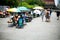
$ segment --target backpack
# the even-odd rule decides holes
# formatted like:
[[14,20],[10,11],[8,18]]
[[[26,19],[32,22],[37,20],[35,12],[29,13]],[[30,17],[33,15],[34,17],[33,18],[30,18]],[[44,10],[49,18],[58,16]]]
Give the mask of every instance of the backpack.
[[19,18],[18,22],[18,26],[21,27],[23,26],[23,18]]

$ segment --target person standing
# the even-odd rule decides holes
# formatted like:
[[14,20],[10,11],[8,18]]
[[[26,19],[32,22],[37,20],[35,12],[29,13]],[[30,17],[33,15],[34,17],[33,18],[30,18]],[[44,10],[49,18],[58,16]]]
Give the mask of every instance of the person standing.
[[50,10],[47,9],[46,12],[45,16],[46,18],[46,22],[49,22],[50,20]]
[[52,13],[52,9],[50,9],[50,16]]
[[59,20],[59,18],[60,12],[58,11],[56,11],[57,15],[56,13],[57,17],[57,20]]
[[42,19],[42,21],[43,21],[45,13],[45,9],[44,11],[43,9],[40,15]]
[[50,17],[52,13],[52,9],[50,8],[49,8],[46,10],[50,11]]

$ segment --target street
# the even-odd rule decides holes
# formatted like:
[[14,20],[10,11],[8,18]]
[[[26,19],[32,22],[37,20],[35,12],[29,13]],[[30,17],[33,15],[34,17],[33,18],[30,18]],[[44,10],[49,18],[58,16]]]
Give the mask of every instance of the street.
[[51,21],[49,22],[45,22],[45,17],[43,22],[42,23],[41,17],[35,18],[30,22],[26,24],[28,25],[23,26],[25,27],[21,29],[19,29],[15,27],[8,27],[8,23],[6,22],[10,19],[8,18],[0,18],[0,40],[60,40],[60,20],[57,20],[56,13],[54,11],[51,16]]

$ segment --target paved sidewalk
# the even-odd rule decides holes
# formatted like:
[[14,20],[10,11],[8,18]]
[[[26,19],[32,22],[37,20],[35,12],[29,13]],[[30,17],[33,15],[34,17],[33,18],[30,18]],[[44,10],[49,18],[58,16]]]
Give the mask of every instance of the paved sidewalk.
[[[51,17],[51,22],[45,22],[46,21],[42,22],[41,17],[35,18],[32,20],[32,22],[29,23],[27,23],[27,25],[26,26],[25,25],[23,29],[18,29],[14,27],[10,28],[10,27],[8,27],[6,20],[8,20],[8,18],[5,19],[2,19],[0,20],[2,22],[0,23],[0,40],[60,40],[60,20],[58,20],[58,21],[56,20],[57,18],[56,18],[56,13],[53,12]],[[4,23],[2,23],[3,21]],[[45,19],[44,20],[45,20]],[[2,21],[1,20],[2,20]]]

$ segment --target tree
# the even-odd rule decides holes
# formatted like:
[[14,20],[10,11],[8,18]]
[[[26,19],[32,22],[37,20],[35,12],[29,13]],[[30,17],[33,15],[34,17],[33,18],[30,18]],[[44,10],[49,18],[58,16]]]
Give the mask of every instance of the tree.
[[13,7],[19,6],[17,5],[19,4],[18,0],[0,0],[0,5],[7,5]]
[[29,8],[33,8],[34,6],[35,5],[30,5],[26,2],[22,2],[22,5],[21,4],[20,2],[19,6],[22,6]]
[[25,1],[31,5],[35,5],[36,4],[40,6],[43,6],[45,3],[41,0],[27,0]]
[[[25,5],[22,6],[29,6],[29,7],[33,7],[35,5],[43,6],[44,5],[44,2],[42,0],[0,0],[0,5],[6,5],[11,7],[17,7],[17,6],[21,6],[22,4],[24,4],[25,1]],[[23,2],[23,3],[22,3]]]
[[8,5],[12,7],[17,7],[19,5],[18,0],[12,0],[8,1],[9,4]]

